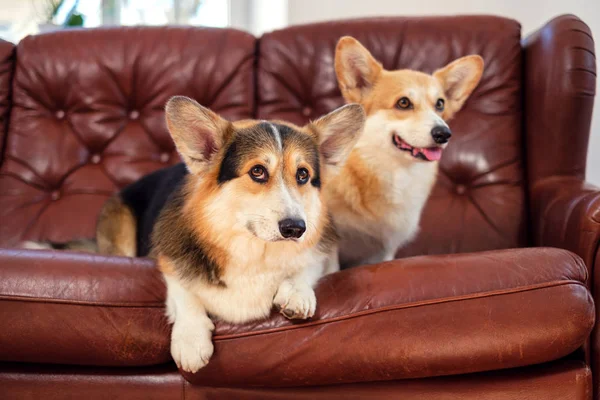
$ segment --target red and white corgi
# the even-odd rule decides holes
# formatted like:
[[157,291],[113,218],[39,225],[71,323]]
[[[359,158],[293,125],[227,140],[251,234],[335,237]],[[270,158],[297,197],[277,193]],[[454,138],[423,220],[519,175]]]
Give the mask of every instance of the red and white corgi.
[[421,214],[436,178],[439,160],[451,136],[448,122],[461,108],[480,80],[484,67],[483,59],[477,55],[467,56],[454,61],[430,75],[412,70],[385,70],[357,40],[351,37],[342,37],[338,43],[335,56],[335,70],[343,97],[348,102],[361,104],[367,116],[364,132],[339,175],[325,187],[329,208],[339,235],[341,236],[339,254],[342,267],[392,260],[398,248],[410,241],[417,233]]

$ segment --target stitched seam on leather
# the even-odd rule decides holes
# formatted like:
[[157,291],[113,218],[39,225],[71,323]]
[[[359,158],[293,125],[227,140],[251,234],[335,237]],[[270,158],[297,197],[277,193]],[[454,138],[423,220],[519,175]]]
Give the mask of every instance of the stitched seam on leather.
[[236,334],[217,335],[213,336],[213,340],[230,340],[258,335],[274,333],[321,325],[329,323],[342,321],[358,317],[371,315],[383,312],[400,310],[425,306],[441,304],[460,301],[471,300],[500,296],[539,290],[562,286],[572,285],[583,286],[587,291],[587,287],[583,283],[576,281],[569,280],[567,281],[559,281],[521,287],[520,288],[508,289],[486,292],[467,295],[428,300],[410,303],[398,304],[367,310],[360,311],[326,319],[317,320],[300,324],[256,331],[247,332]]
[[474,196],[469,192],[467,192],[467,199],[471,202],[475,209],[486,222],[501,239],[506,239],[504,233],[484,210],[478,202],[476,201]]
[[[499,296],[507,294],[511,294],[574,284],[586,287],[582,282],[571,280],[563,280],[551,282],[541,283],[534,285],[522,286],[517,288],[496,290],[487,292],[475,293],[465,295],[418,301],[410,303],[396,304],[351,313],[317,321],[304,323],[298,327],[302,327],[337,321],[382,312],[408,308],[466,300],[472,300],[481,298]],[[30,302],[54,304],[62,304],[82,306],[123,308],[164,308],[164,302],[148,303],[141,302],[129,303],[118,303],[102,302],[96,303],[91,301],[58,299],[22,296],[18,295],[0,295],[0,300]],[[268,333],[284,330],[297,327],[296,325],[276,328],[259,331],[227,335],[217,335],[216,338],[221,338],[238,337]]]
[[593,38],[592,35],[588,32],[582,29],[572,28],[568,30],[571,32],[578,32],[586,36],[588,36],[593,42]]
[[21,237],[27,237],[28,233],[34,228],[37,222],[44,213],[51,205],[51,201],[45,200],[43,200],[39,202],[41,205],[39,210],[31,220],[30,218],[30,220],[22,231]]
[[[499,170],[519,163],[519,161],[523,159],[518,156],[516,156],[508,160],[500,163],[490,168],[483,172],[475,174],[470,177],[471,182],[474,182],[481,178],[498,171]],[[478,188],[482,186],[486,186],[503,183],[508,184],[512,184],[514,183],[504,181],[506,180],[497,181],[492,183],[487,183],[479,185],[472,185],[473,188]],[[522,183],[522,181],[518,183]]]
[[0,176],[9,176],[14,178],[27,185],[29,185],[39,190],[44,191],[48,190],[48,185],[44,178],[39,175],[35,170],[24,161],[18,158],[13,155],[7,153],[4,157],[4,162],[9,160],[15,163],[28,170],[37,180],[46,184],[46,186],[41,186],[40,184],[32,182],[31,180],[26,180],[21,176],[14,173],[10,172],[3,171]]
[[[232,67],[231,73],[223,79],[223,81],[214,89],[214,93],[211,99],[206,104],[214,104],[217,102],[218,98],[225,89],[228,88],[233,81],[240,76],[240,70],[245,67],[248,62],[254,62],[254,53],[249,53],[242,57],[239,61],[235,68]],[[217,57],[221,57],[222,52],[221,51]],[[220,65],[217,61],[214,65]]]
[[125,308],[164,308],[164,301],[152,302],[134,302],[130,303],[120,302],[99,302],[78,300],[32,297],[17,295],[0,295],[0,300],[30,302],[64,304],[85,306]]

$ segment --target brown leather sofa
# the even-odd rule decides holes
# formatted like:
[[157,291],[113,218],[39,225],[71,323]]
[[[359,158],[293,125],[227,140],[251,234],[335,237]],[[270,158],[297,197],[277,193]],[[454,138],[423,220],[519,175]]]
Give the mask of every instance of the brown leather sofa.
[[[258,39],[240,31],[191,28],[118,28],[60,32],[26,38],[16,46],[0,42],[0,245],[0,346],[0,399],[361,399],[592,399],[592,372],[600,371],[598,332],[592,332],[600,275],[595,273],[600,231],[600,191],[584,182],[587,148],[596,77],[593,39],[587,26],[575,16],[558,17],[521,42],[520,24],[512,20],[488,16],[366,19],[299,26],[270,33]],[[92,235],[98,209],[111,193],[155,169],[179,161],[163,121],[163,107],[170,95],[187,95],[229,118],[281,118],[300,124],[342,104],[332,67],[335,42],[347,33],[361,40],[387,68],[413,68],[429,72],[460,56],[477,52],[486,60],[484,79],[451,125],[455,135],[442,160],[439,180],[423,215],[421,235],[392,262],[348,270],[324,278],[317,289],[319,304],[314,320],[297,324],[275,314],[268,320],[237,326],[217,324],[215,353],[209,365],[194,375],[180,374],[169,356],[169,328],[163,316],[164,285],[151,260],[15,249],[21,239],[63,240]]]

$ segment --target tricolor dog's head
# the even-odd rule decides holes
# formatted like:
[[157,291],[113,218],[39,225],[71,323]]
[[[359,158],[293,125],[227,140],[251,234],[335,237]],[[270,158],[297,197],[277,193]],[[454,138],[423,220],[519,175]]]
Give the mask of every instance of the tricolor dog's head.
[[188,183],[188,200],[186,204],[197,217],[194,221],[218,235],[246,235],[249,239],[256,238],[268,242],[283,242],[295,244],[314,245],[319,238],[327,217],[321,186],[344,162],[362,132],[365,118],[362,106],[355,104],[346,105],[303,127],[284,122],[252,120],[229,122],[189,98],[178,96],[171,99],[166,106],[167,125],[178,150],[193,177]]
[[483,70],[483,59],[476,55],[467,56],[456,60],[436,71],[431,75],[411,70],[402,70],[388,71],[353,37],[344,37],[338,42],[335,59],[335,69],[341,91],[346,101],[363,105],[367,114],[367,124],[361,144],[373,145],[388,153],[401,151],[401,159],[436,161],[440,159],[443,150],[452,135],[447,123],[461,108],[480,80]]

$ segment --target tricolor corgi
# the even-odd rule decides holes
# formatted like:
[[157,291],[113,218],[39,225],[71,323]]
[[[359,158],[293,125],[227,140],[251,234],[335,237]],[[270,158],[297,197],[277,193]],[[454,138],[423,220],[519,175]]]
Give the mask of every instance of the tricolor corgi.
[[[281,122],[245,121],[230,123],[193,101],[177,96],[166,105],[166,115],[168,128],[189,172],[172,191],[152,231],[152,253],[156,257],[167,284],[167,313],[172,323],[171,353],[176,363],[185,371],[195,372],[209,361],[213,351],[211,336],[214,325],[210,317],[234,323],[239,323],[267,317],[274,305],[287,318],[307,319],[313,316],[317,304],[313,287],[322,274],[338,271],[336,237],[321,189],[343,164],[362,131],[365,113],[359,105],[347,105],[304,127]],[[165,186],[153,185],[155,191]],[[165,183],[172,187],[174,179]]]
[[436,178],[440,158],[451,137],[448,121],[459,111],[480,80],[483,70],[483,59],[477,55],[467,56],[454,61],[430,75],[412,70],[387,70],[353,37],[343,37],[338,41],[335,57],[335,70],[343,97],[348,102],[362,104],[367,116],[364,132],[341,171],[325,188],[330,211],[340,238],[339,260],[342,267],[381,262],[393,259],[397,250],[417,234],[421,214]]
[[324,197],[323,187],[339,172],[362,132],[365,117],[362,107],[356,104],[346,105],[313,122],[301,127],[286,122],[249,120],[229,122],[189,98],[176,96],[166,104],[167,125],[183,163],[153,173],[128,186],[105,203],[98,219],[95,240],[79,240],[64,244],[27,242],[23,247],[86,250],[106,254],[132,257],[149,255],[156,259],[167,285],[167,316],[172,324],[171,353],[177,365],[185,371],[196,372],[208,362],[213,352],[212,335],[215,319],[239,323],[267,317],[274,307],[289,319],[306,319],[315,315],[316,301],[313,286],[321,276],[338,270],[337,238]]

